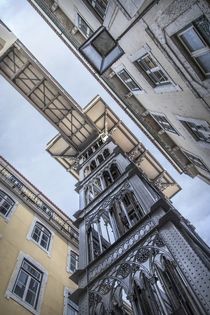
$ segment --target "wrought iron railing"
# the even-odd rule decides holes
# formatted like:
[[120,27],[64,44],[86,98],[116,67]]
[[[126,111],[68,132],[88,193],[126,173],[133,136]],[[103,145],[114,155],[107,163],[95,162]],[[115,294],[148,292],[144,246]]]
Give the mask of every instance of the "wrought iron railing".
[[78,237],[79,235],[77,229],[73,227],[73,223],[68,217],[61,213],[59,215],[59,208],[56,212],[44,199],[47,199],[39,191],[35,192],[30,188],[23,182],[13,174],[11,167],[4,163],[3,164],[0,158],[0,179],[10,187],[14,193],[20,197],[23,201],[31,207],[35,209],[38,213],[51,223],[57,231],[61,232],[66,238],[70,240],[76,245],[78,245]]

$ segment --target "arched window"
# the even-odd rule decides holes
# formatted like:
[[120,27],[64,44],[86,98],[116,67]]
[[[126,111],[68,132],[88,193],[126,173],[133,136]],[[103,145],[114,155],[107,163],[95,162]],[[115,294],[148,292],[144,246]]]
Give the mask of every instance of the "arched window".
[[110,156],[110,152],[108,148],[107,148],[103,151],[103,155],[105,159],[109,156]]
[[94,194],[93,189],[91,183],[85,190],[85,195],[86,205],[94,199]]
[[50,243],[51,237],[51,232],[39,222],[36,222],[33,229],[31,236],[33,240],[46,250],[48,251]]
[[89,175],[90,171],[90,170],[89,166],[86,166],[84,170],[84,175],[85,177]]
[[103,173],[103,177],[107,188],[112,182],[112,179],[110,173],[108,171],[104,171]]
[[97,157],[97,159],[100,165],[104,160],[102,153],[101,155],[100,153]]
[[15,203],[4,191],[0,190],[0,212],[3,216],[7,217],[9,214],[11,210]]
[[72,250],[70,251],[70,255],[69,268],[70,272],[74,273],[78,268],[79,264],[79,255],[73,251]]
[[[157,279],[160,279],[158,284],[161,289],[165,291],[165,295],[168,300],[167,305],[171,305],[171,313],[175,314],[177,311],[184,314],[199,314],[199,311],[192,298],[188,292],[186,295],[185,286],[175,265],[165,257],[162,257],[164,265],[164,270],[163,270],[157,266],[155,267]],[[165,298],[163,302],[167,302]]]
[[120,172],[116,164],[114,163],[113,163],[110,168],[110,172],[114,181],[116,179],[120,176]]
[[102,187],[101,183],[100,178],[95,178],[92,183],[92,185],[94,197],[98,196],[102,191]]
[[96,151],[99,147],[98,143],[96,142],[93,146]]
[[90,170],[93,171],[97,166],[95,160],[92,160],[90,164]]
[[141,218],[142,217],[142,213],[141,212],[138,204],[135,198],[133,193],[132,192],[128,192],[122,197],[122,201],[124,205],[131,224],[133,225],[137,223]]
[[93,182],[94,186],[95,186],[101,191],[102,190],[102,186],[101,183],[100,178],[95,178]]
[[88,152],[88,156],[90,157],[93,153],[93,151],[92,147],[90,147],[87,152]]

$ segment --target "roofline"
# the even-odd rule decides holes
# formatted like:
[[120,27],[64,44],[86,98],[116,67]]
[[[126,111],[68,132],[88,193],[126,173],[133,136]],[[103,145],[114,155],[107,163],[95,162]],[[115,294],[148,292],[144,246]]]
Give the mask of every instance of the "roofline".
[[74,226],[74,221],[64,212],[56,205],[43,193],[35,186],[23,175],[12,165],[2,156],[0,154],[0,160],[2,159],[7,165],[8,166],[10,167],[30,185],[43,197],[57,210],[68,219],[69,219]]

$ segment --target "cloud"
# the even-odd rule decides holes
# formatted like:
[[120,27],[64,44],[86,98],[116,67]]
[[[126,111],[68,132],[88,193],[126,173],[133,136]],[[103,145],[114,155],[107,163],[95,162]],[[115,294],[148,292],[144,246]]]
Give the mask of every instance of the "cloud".
[[[84,106],[97,94],[101,95],[104,99],[119,116],[119,117],[135,134],[153,154],[183,188],[184,189],[173,198],[174,205],[180,211],[182,215],[186,216],[198,230],[201,236],[210,244],[210,233],[209,226],[210,217],[208,213],[210,208],[210,187],[206,184],[198,179],[192,179],[184,175],[180,176],[159,151],[136,126],[134,122],[129,119],[126,114],[113,100],[73,55],[70,51],[30,5],[25,1],[17,1],[7,0],[0,3],[1,18],[18,37],[24,44],[58,81],[80,105]],[[46,143],[56,134],[56,130],[12,87],[5,81],[1,79],[0,103],[1,101],[0,114],[0,147],[3,155],[39,188],[65,211],[72,215],[78,208],[78,195],[73,192],[75,181],[73,177],[69,174],[50,156],[44,151]]]

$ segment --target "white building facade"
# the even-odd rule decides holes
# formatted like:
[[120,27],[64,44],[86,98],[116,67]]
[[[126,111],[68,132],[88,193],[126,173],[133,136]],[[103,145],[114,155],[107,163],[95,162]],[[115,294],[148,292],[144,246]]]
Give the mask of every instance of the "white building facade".
[[210,178],[210,75],[210,12],[209,5],[206,0],[174,1],[170,0],[160,1],[123,1],[117,0],[105,1],[30,0],[30,2],[55,30],[61,38],[125,110],[166,156],[179,172],[184,172],[192,177],[197,176],[208,182]]

